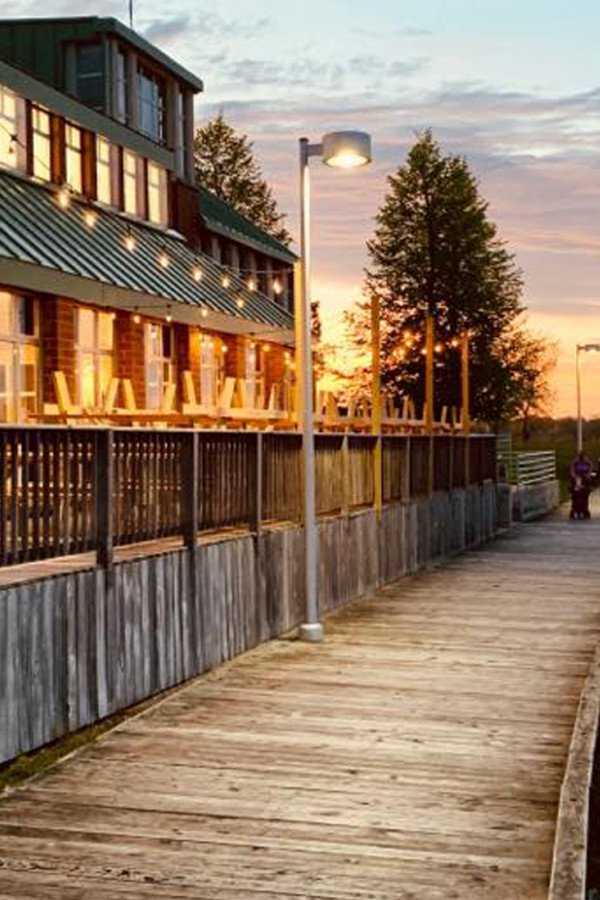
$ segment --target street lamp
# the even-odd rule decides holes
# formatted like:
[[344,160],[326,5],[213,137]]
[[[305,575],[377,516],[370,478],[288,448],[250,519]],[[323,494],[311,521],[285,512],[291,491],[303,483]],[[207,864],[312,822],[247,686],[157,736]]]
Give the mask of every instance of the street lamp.
[[367,165],[371,160],[371,140],[369,135],[360,131],[343,131],[326,134],[319,143],[313,144],[306,138],[301,138],[299,143],[300,157],[301,251],[300,353],[301,357],[299,369],[302,377],[302,398],[300,418],[303,436],[305,557],[306,621],[301,627],[301,636],[305,641],[318,642],[323,639],[323,627],[319,620],[317,593],[317,539],[315,515],[315,472],[311,313],[310,298],[310,194],[309,161],[310,157],[320,157],[323,163],[334,168],[351,169]]
[[583,428],[581,402],[581,386],[580,363],[580,352],[600,352],[600,343],[590,343],[588,344],[577,344],[576,349],[576,379],[577,401],[577,451],[580,452],[583,450]]

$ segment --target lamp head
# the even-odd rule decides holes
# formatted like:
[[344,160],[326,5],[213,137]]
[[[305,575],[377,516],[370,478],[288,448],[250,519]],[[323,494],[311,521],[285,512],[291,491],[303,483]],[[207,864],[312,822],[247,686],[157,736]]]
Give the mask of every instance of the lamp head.
[[371,139],[369,134],[359,131],[342,131],[325,134],[322,140],[322,162],[329,166],[339,168],[355,168],[369,164],[372,159]]

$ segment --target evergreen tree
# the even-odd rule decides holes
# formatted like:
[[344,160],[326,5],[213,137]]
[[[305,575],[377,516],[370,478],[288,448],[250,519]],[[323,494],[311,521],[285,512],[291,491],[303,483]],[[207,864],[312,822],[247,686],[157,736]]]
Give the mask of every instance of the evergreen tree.
[[194,143],[196,182],[213,193],[267,233],[288,246],[292,238],[283,224],[286,215],[279,212],[272,190],[263,178],[261,170],[253,155],[253,145],[246,135],[237,133],[225,120],[220,112],[217,117],[196,131]]
[[460,405],[460,352],[450,342],[467,329],[471,334],[471,410],[474,417],[496,424],[514,411],[518,371],[523,357],[508,351],[520,330],[522,276],[487,215],[487,205],[464,158],[444,155],[429,130],[416,141],[405,163],[388,180],[388,192],[377,216],[374,238],[368,242],[370,264],[366,274],[365,300],[346,316],[355,349],[367,351],[370,338],[370,302],[374,296],[380,301],[382,345],[382,384],[390,396],[410,396],[420,407],[424,398],[424,358],[422,353],[426,313],[430,310],[435,320],[436,338],[445,348],[435,355],[435,407]]

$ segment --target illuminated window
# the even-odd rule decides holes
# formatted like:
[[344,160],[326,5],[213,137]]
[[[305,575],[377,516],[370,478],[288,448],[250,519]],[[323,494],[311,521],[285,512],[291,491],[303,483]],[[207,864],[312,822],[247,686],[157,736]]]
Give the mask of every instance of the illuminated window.
[[165,135],[165,91],[164,82],[144,67],[140,66],[138,70],[138,125],[139,131],[157,142],[163,142]]
[[148,217],[151,222],[162,225],[168,225],[167,171],[164,168],[154,163],[149,161],[147,170],[148,174]]
[[33,175],[37,178],[43,181],[51,181],[51,140],[50,117],[48,113],[44,110],[34,106],[32,109],[32,142],[33,164]]
[[80,129],[70,124],[66,124],[65,131],[65,145],[66,179],[67,183],[76,193],[82,193],[82,134]]
[[24,101],[8,89],[0,85],[0,164],[11,168],[24,170],[26,166],[24,117]]
[[127,150],[123,150],[123,207],[126,212],[136,216],[138,211],[137,198],[137,157],[135,153]]
[[264,377],[262,371],[263,354],[260,347],[251,342],[246,345],[246,383],[247,405],[252,408],[260,408],[264,406]]
[[77,376],[78,402],[84,407],[97,407],[103,404],[113,373],[114,328],[111,314],[86,308],[77,308]]
[[28,296],[19,296],[0,291],[0,422],[23,421],[36,415],[39,408],[39,345],[37,300]]
[[201,404],[210,406],[215,405],[217,401],[218,379],[218,370],[214,339],[204,335],[201,340],[201,359],[200,374]]
[[110,205],[112,200],[111,189],[111,179],[110,144],[108,140],[98,135],[96,141],[96,167],[97,189],[97,199],[101,202]]
[[164,396],[165,387],[176,382],[174,349],[173,330],[171,326],[167,325],[147,323],[145,327],[146,349],[146,403],[148,408],[155,409],[161,408]]

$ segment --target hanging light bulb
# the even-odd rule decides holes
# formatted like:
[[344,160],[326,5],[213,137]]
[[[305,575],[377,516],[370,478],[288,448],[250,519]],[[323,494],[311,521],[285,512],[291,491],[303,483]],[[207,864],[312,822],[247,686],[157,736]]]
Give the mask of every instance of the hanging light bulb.
[[158,259],[159,265],[163,268],[168,268],[169,264],[170,264],[170,260],[165,247],[164,248],[164,244],[159,253]]
[[127,250],[131,252],[135,251],[136,247],[136,239],[132,231],[128,228],[124,239],[124,243]]
[[172,316],[170,312],[170,306],[167,307],[167,312],[165,316],[165,319],[167,323],[171,323],[172,321]]
[[223,353],[227,353],[228,349],[227,345],[223,344],[221,345],[221,349]]
[[203,276],[203,273],[201,268],[197,266],[193,268],[193,277],[196,282],[200,282]]
[[222,284],[223,288],[228,289],[231,283],[231,281],[229,275],[225,274],[224,273],[222,280]]
[[110,317],[112,321],[115,321],[117,317],[117,314],[113,311],[112,313],[111,311]]
[[283,287],[281,281],[277,278],[275,278],[273,282],[273,290],[276,295],[280,295],[283,291]]
[[458,347],[460,342],[459,341],[457,338],[453,338],[451,341],[451,346],[452,348],[456,348]]
[[443,351],[443,344],[439,343],[437,343],[434,348],[434,352],[439,353]]
[[244,298],[238,297],[236,301],[236,306],[240,309],[244,308],[245,304]]
[[95,226],[97,219],[97,214],[95,210],[90,206],[84,210],[83,217],[85,223],[87,227],[91,229]]
[[135,325],[140,324],[141,320],[139,313],[135,312],[132,318]]
[[412,336],[412,332],[411,334],[410,330],[405,330],[403,334],[404,340],[407,340],[405,341],[411,340]]
[[270,346],[267,344],[263,344],[263,346],[262,348],[264,352],[268,352],[270,350]]
[[208,311],[206,307],[202,307],[201,312],[201,316],[205,318],[207,317],[208,313]]
[[63,210],[69,207],[71,199],[69,187],[66,185],[61,187],[57,194],[57,201],[59,205]]
[[254,292],[256,288],[256,283],[254,278],[250,277],[247,281],[247,287],[250,292]]
[[421,351],[421,355],[425,356],[427,355],[427,351],[426,348],[423,348]]

